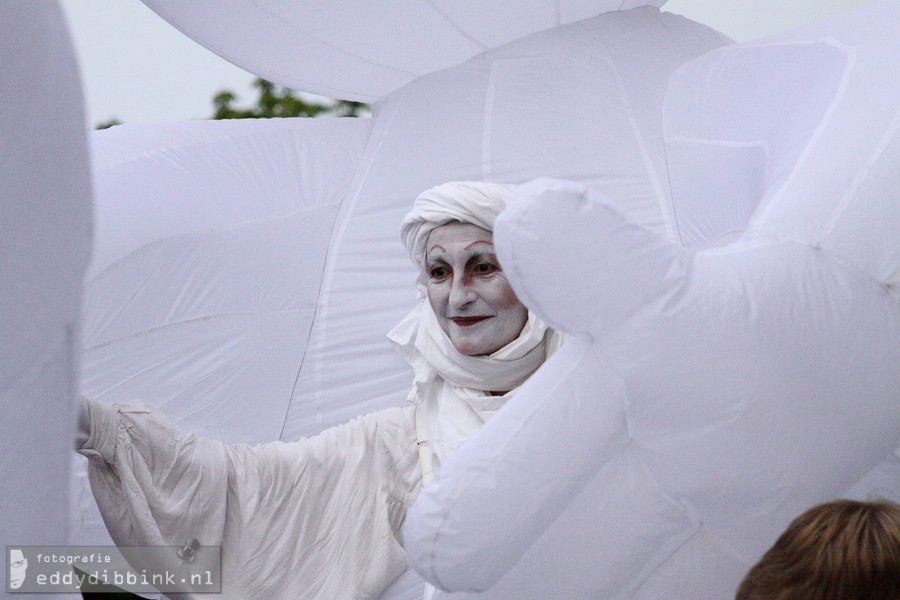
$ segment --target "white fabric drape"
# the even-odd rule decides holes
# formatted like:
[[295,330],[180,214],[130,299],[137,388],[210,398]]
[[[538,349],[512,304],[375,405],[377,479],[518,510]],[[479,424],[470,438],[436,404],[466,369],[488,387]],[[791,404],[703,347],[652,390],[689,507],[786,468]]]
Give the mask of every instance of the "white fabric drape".
[[222,595],[204,594],[196,598],[305,598],[351,600],[375,598],[407,568],[406,557],[399,539],[399,528],[420,487],[413,407],[385,409],[296,442],[275,442],[257,445],[227,444],[182,432],[158,410],[141,402],[111,406],[90,402],[91,433],[81,452],[90,458],[90,484],[114,541],[120,545],[182,546],[192,538],[204,546],[222,546]]
[[[387,335],[389,339],[414,369],[414,384],[407,399],[415,403],[424,403],[427,414],[430,440],[438,460],[444,459],[455,450],[501,408],[514,392],[546,359],[549,341],[558,337],[543,322],[530,312],[524,329],[516,339],[488,356],[469,356],[459,353],[439,325],[429,302],[423,299],[410,314]],[[490,395],[490,391],[505,392],[501,395]]]

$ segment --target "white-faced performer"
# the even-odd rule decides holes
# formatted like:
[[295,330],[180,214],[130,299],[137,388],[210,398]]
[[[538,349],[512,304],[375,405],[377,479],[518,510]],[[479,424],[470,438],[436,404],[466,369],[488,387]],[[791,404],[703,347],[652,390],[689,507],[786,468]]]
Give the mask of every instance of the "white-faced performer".
[[402,239],[413,260],[421,267],[419,304],[388,336],[416,372],[409,407],[385,409],[296,442],[275,442],[256,446],[230,445],[181,433],[160,412],[141,402],[109,406],[90,401],[85,404],[82,453],[90,458],[89,474],[92,488],[110,533],[118,545],[184,545],[187,539],[222,547],[224,596],[234,598],[284,597],[325,599],[376,598],[408,565],[398,536],[408,508],[434,469],[508,400],[511,395],[544,361],[559,338],[518,301],[494,254],[491,230],[512,189],[505,185],[454,181],[429,190],[418,197],[402,225]]

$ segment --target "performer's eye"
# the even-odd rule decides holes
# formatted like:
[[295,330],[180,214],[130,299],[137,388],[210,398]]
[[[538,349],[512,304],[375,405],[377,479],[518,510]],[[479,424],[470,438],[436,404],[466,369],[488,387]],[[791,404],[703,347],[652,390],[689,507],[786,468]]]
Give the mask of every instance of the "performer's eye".
[[478,263],[475,267],[475,271],[480,274],[485,274],[492,273],[499,270],[498,266],[491,263],[484,262],[486,263]]

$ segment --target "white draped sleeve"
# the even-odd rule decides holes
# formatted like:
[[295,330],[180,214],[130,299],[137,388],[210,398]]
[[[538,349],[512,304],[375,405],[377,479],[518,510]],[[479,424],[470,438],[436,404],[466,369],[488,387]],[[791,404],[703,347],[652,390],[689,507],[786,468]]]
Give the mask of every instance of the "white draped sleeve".
[[359,418],[297,442],[275,442],[256,446],[230,445],[180,432],[161,412],[141,402],[109,406],[90,401],[91,434],[80,452],[90,458],[90,483],[106,524],[117,545],[182,545],[195,538],[203,545],[222,545],[223,596],[231,598],[376,598],[408,565],[399,537],[401,524],[421,485],[415,434],[414,407],[388,409]]

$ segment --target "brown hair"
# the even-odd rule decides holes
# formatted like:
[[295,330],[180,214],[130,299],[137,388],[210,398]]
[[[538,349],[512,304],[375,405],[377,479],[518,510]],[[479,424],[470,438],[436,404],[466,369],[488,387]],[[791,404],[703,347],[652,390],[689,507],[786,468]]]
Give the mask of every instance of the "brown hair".
[[900,506],[892,502],[869,503],[846,500],[838,500],[813,507],[795,519],[758,563],[748,572],[737,591],[736,600],[900,600]]

